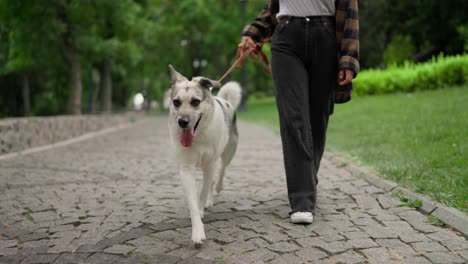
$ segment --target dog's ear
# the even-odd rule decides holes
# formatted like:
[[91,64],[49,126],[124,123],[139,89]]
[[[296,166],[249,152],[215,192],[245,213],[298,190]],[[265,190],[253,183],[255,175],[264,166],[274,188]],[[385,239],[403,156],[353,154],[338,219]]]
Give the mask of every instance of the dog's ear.
[[198,82],[202,87],[209,89],[214,88],[212,87],[217,88],[221,87],[221,83],[217,81],[211,80],[207,78],[203,77],[195,77],[191,79],[194,81]]
[[184,81],[188,81],[188,79],[174,69],[172,65],[169,65],[170,72],[172,83],[173,84],[174,84],[178,82]]

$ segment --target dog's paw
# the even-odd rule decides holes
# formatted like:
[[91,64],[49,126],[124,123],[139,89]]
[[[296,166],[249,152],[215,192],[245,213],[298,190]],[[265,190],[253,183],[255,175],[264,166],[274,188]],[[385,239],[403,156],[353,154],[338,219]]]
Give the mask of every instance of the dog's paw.
[[200,218],[203,219],[204,217],[204,208],[199,208]]
[[203,245],[203,240],[206,240],[206,236],[203,227],[195,228],[195,226],[192,230],[192,240],[196,247],[199,247],[202,243]]
[[216,193],[220,193],[223,189],[223,184],[218,183],[216,186]]
[[210,207],[214,205],[214,202],[213,199],[214,201],[213,197],[209,197],[209,200],[208,198],[205,205],[205,209],[206,208]]

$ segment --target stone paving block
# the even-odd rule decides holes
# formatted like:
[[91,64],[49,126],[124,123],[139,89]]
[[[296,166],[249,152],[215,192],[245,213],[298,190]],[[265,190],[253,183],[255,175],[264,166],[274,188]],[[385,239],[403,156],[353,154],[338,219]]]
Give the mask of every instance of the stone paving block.
[[257,249],[257,246],[253,243],[250,241],[236,241],[232,243],[224,246],[223,247],[223,251],[230,255],[239,254],[245,252],[251,251]]
[[466,240],[462,238],[458,238],[454,240],[446,240],[439,242],[443,245],[449,249],[453,251],[468,250],[468,244]]
[[335,234],[333,235],[321,236],[320,239],[326,242],[330,242],[343,240],[345,239],[344,237],[340,235]]
[[41,246],[37,247],[29,247],[19,248],[18,250],[18,254],[26,255],[41,254],[46,254],[50,248],[47,246]]
[[436,242],[415,242],[417,243],[412,243],[412,247],[417,251],[420,252],[428,252],[447,251],[447,249],[438,243]]
[[260,249],[256,250],[241,254],[232,256],[228,259],[228,263],[253,263],[259,261],[267,262],[278,257],[279,255],[267,249]]
[[268,246],[266,247],[270,250],[281,254],[286,253],[292,252],[300,249],[300,247],[295,244],[287,242],[280,242]]
[[214,248],[207,249],[203,248],[199,253],[195,255],[195,257],[207,260],[213,261],[213,260],[222,262],[223,261],[229,257],[230,256],[226,254],[220,249],[212,249]]
[[52,233],[64,231],[71,231],[75,229],[74,225],[69,224],[67,225],[60,225],[52,226],[49,228],[49,232]]
[[329,252],[332,254],[334,254],[346,251],[346,250],[351,249],[354,247],[347,242],[338,241],[334,241],[334,242],[322,244],[320,247],[328,252]]
[[62,231],[54,233],[51,237],[54,238],[76,238],[80,237],[81,233],[82,232],[78,230],[76,231]]
[[135,252],[140,253],[145,255],[162,254],[178,248],[180,246],[179,245],[169,242],[159,242],[161,243],[153,244],[143,245],[136,247]]
[[388,195],[388,194],[385,194],[377,196],[377,199],[382,208],[385,209],[392,208],[397,206],[401,204],[401,202],[397,199],[394,197]]
[[324,245],[326,242],[317,237],[308,237],[310,238],[305,238],[297,239],[296,241],[301,247],[305,248],[316,247]]
[[79,246],[79,245],[70,241],[62,244],[58,244],[52,247],[47,250],[47,253],[58,253],[73,252],[80,247]]
[[340,263],[348,263],[352,264],[357,263],[361,263],[365,262],[366,259],[361,255],[354,251],[351,250],[335,256],[333,256],[333,259],[337,260]]
[[4,256],[15,255],[18,253],[18,249],[15,247],[11,248],[1,248],[0,251],[0,256]]
[[177,226],[176,225],[172,223],[167,223],[162,222],[152,225],[148,225],[150,226],[148,227],[157,232],[160,232],[168,230],[173,230],[177,228]]
[[364,231],[371,237],[376,239],[381,238],[397,238],[398,236],[398,234],[394,232],[394,230],[389,229],[391,228],[375,225],[370,225],[366,227]]
[[95,253],[87,258],[85,261],[85,263],[90,264],[94,264],[111,263],[119,258],[119,256],[118,255],[102,253]]
[[446,252],[432,252],[430,253],[424,253],[424,257],[425,256],[430,260],[435,263],[466,263],[466,261],[462,258],[459,256],[455,254],[450,254]]
[[[210,264],[215,263],[215,261],[202,259],[198,258],[189,258],[187,259],[183,259],[176,263],[179,264]],[[155,260],[159,261],[159,259],[157,259]],[[157,262],[155,263],[159,263],[161,262]]]
[[103,249],[113,245],[122,243],[126,241],[134,239],[139,237],[144,236],[153,232],[151,229],[147,228],[138,228],[133,230],[125,232],[124,232],[114,237],[107,239],[103,240],[96,245],[97,248],[99,248]]
[[39,232],[35,233],[32,233],[19,236],[19,240],[24,241],[30,241],[39,240],[44,238],[48,238],[49,236],[49,234],[44,232]]
[[259,236],[270,243],[274,243],[282,241],[286,241],[289,240],[289,237],[286,235],[279,233],[271,233]]
[[299,263],[303,263],[303,260],[293,254],[284,254],[279,257],[271,261],[270,263],[275,264],[286,264]]
[[307,262],[315,261],[323,258],[328,257],[328,254],[316,248],[311,247],[309,248],[302,249],[300,250],[295,252],[295,253],[302,261]]
[[32,255],[26,256],[24,260],[20,263],[25,264],[36,264],[49,263],[53,263],[56,258],[60,255],[56,254],[39,254],[37,255]]
[[440,228],[432,225],[430,224],[420,224],[410,223],[413,227],[414,229],[423,233],[431,233],[436,232],[440,230]]
[[22,248],[33,248],[37,247],[46,246],[48,242],[47,238],[42,240],[32,241],[23,242],[21,245]]
[[0,249],[13,247],[17,245],[17,241],[15,240],[0,240]]
[[296,229],[290,229],[283,231],[285,234],[291,238],[295,238],[293,239],[299,238],[315,236],[317,235],[315,233],[308,229],[306,229],[296,225]]
[[51,211],[48,211],[44,212],[30,213],[30,215],[35,223],[38,223],[46,221],[55,220],[60,218],[60,216],[55,212]]
[[454,240],[461,240],[461,238],[455,234],[455,233],[448,230],[443,230],[433,233],[427,235],[427,237],[433,240],[441,242],[441,241]]
[[361,249],[368,248],[376,247],[380,246],[371,239],[367,238],[357,238],[355,239],[351,239],[347,241],[347,243],[356,249]]
[[376,248],[364,249],[360,251],[366,256],[367,260],[371,263],[390,263],[391,261],[391,256],[388,250],[380,247],[381,248]]
[[404,264],[431,264],[431,262],[425,258],[424,257],[416,256],[412,256],[410,257],[404,258],[401,263]]
[[21,262],[25,256],[17,254],[18,255],[4,256],[0,256],[0,263],[5,264],[17,264]]
[[156,238],[160,239],[158,240],[162,240],[166,241],[169,240],[173,240],[180,237],[181,235],[182,234],[173,230],[168,230],[166,231],[160,232],[149,235]]
[[133,251],[135,248],[135,247],[123,245],[114,245],[104,250],[104,253],[107,253],[121,255],[126,255]]
[[418,255],[418,254],[411,246],[404,244],[403,246],[399,247],[397,247],[389,248],[389,252],[391,256],[397,258],[395,259],[399,259],[406,258],[406,257]]
[[359,208],[366,209],[376,208],[380,208],[380,206],[376,199],[375,198],[368,195],[352,195],[352,196],[356,201],[357,205],[358,203]]
[[377,239],[374,241],[383,247],[390,248],[395,248],[404,246],[407,244],[405,244],[398,239]]
[[370,217],[362,218],[356,218],[351,220],[354,224],[359,226],[378,225],[378,223],[373,219],[369,216]]
[[[124,257],[120,257],[113,262],[113,264],[133,264],[137,263],[139,264],[154,263],[158,263],[160,262],[153,261],[155,262],[151,262],[151,258],[153,257],[141,255],[131,255],[133,256]],[[174,257],[175,260],[172,262],[169,263],[172,264],[173,264],[180,260],[179,258]],[[166,262],[162,262],[160,263],[165,263]]]
[[369,238],[368,237],[370,236],[365,233],[361,231],[353,231],[351,232],[341,232],[340,234],[344,236],[350,240],[357,239]]
[[461,256],[468,262],[468,250],[464,250],[460,251],[457,251],[457,253]]
[[89,254],[83,253],[64,253],[66,254],[62,254],[52,263],[57,264],[77,264],[84,263],[86,258],[90,255]]
[[254,238],[247,241],[250,242],[254,244],[257,248],[264,248],[270,245],[270,243],[265,240],[261,238]]

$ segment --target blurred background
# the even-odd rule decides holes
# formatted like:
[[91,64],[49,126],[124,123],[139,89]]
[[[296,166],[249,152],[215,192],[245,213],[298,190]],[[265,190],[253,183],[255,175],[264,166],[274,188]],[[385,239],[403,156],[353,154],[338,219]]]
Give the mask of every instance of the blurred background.
[[[215,79],[219,78],[233,62],[243,25],[254,19],[264,4],[264,0],[183,0],[179,1],[161,0],[44,0],[34,1],[0,0],[0,117],[56,115],[121,111],[134,107],[135,102],[139,102],[141,110],[162,105],[164,92],[170,87],[167,65],[171,64],[186,76],[202,75]],[[418,0],[412,1],[360,0],[361,47],[361,63],[363,69],[384,69],[390,66],[429,61],[442,53],[445,57],[464,53],[468,47],[468,0]],[[237,70],[228,78],[241,81],[252,98],[259,98],[273,95],[272,79],[262,71],[262,67],[248,61],[244,72]],[[267,44],[264,49],[269,55]]]

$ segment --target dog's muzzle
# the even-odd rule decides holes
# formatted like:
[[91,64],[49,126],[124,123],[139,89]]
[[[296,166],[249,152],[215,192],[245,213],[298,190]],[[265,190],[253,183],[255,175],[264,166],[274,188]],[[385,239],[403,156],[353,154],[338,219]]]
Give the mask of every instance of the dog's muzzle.
[[178,121],[179,126],[182,128],[187,128],[188,124],[189,124],[189,120],[188,117],[181,117]]

